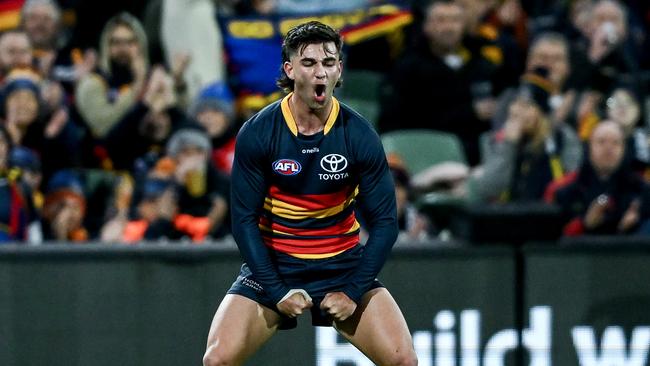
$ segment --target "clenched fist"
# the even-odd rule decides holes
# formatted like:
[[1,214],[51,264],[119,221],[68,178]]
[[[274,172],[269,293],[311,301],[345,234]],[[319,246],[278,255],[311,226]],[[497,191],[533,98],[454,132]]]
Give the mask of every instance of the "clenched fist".
[[287,294],[290,296],[287,296],[276,305],[279,311],[289,317],[294,318],[303,313],[304,310],[311,308],[313,304],[311,299],[304,290],[292,290]]
[[329,314],[337,321],[344,321],[353,314],[356,309],[357,305],[354,301],[349,298],[345,293],[341,292],[334,292],[326,294],[326,295],[320,305],[320,308],[325,311]]

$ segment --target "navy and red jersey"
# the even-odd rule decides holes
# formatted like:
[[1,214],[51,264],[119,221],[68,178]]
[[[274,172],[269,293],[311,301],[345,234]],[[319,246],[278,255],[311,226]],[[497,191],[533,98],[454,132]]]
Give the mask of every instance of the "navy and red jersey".
[[275,270],[269,251],[278,251],[306,260],[332,257],[359,244],[359,224],[355,215],[355,207],[364,217],[370,236],[364,250],[363,260],[356,271],[355,280],[342,290],[352,299],[358,301],[368,288],[383,265],[397,235],[396,209],[393,183],[379,137],[368,122],[357,113],[334,98],[331,112],[322,131],[313,135],[301,135],[289,108],[290,94],[283,99],[268,106],[244,124],[237,138],[232,176],[232,195],[231,210],[234,236],[245,260],[272,300],[280,300],[289,290]]

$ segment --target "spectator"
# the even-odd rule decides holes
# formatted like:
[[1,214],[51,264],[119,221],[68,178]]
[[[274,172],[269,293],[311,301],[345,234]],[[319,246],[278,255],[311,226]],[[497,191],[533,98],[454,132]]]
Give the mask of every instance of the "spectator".
[[457,135],[463,143],[469,164],[474,165],[479,162],[479,135],[490,128],[489,122],[493,115],[495,103],[492,93],[492,78],[496,66],[481,55],[471,54],[464,46],[462,42],[465,25],[462,8],[452,1],[435,1],[428,9],[422,31],[423,38],[416,48],[399,60],[388,80],[387,89],[381,103],[382,108],[379,118],[378,125],[380,132],[384,132],[397,129],[421,128],[448,131]]
[[205,236],[220,237],[229,232],[228,215],[228,200],[230,187],[227,179],[217,172],[210,161],[211,144],[208,136],[203,130],[192,128],[182,128],[173,134],[167,144],[166,152],[175,164],[174,178],[179,187],[178,193],[179,211],[180,217],[176,218],[176,224],[184,231],[193,230],[194,223],[201,223],[206,217],[208,225],[199,224],[200,229],[191,236],[197,241],[202,241]]
[[[575,90],[567,90],[566,82],[570,74],[569,45],[565,37],[558,33],[545,32],[539,35],[534,39],[529,49],[526,61],[526,72],[530,73],[537,69],[542,68],[548,70],[548,79],[552,86],[550,99],[551,115],[549,116],[554,124],[567,122],[575,101],[576,94]],[[508,116],[510,104],[517,95],[517,88],[509,88],[500,95],[497,110],[493,119],[493,129],[501,129]]]
[[44,199],[41,190],[41,186],[43,177],[41,170],[41,163],[40,159],[35,152],[27,148],[18,146],[12,149],[9,160],[10,169],[18,169],[20,173],[20,178],[29,188],[32,197],[33,207],[40,212]]
[[229,182],[215,170],[209,160],[210,142],[207,134],[198,127],[185,126],[174,133],[168,142],[166,150],[169,156],[158,160],[136,187],[134,197],[135,211],[128,223],[123,217],[116,217],[106,224],[102,234],[102,241],[115,241],[122,240],[131,243],[141,240],[173,239],[188,238],[197,243],[203,242],[209,238],[220,238],[229,232],[227,196],[229,192]]
[[562,182],[550,185],[545,195],[546,200],[557,204],[561,207],[565,221],[564,234],[568,236],[587,234],[615,234],[648,233],[646,224],[650,214],[650,191],[648,185],[624,162],[624,135],[620,125],[611,121],[603,121],[596,127],[589,141],[589,154],[579,171],[568,176]]
[[622,3],[611,0],[597,0],[589,9],[589,19],[585,26],[586,34],[583,34],[583,38],[578,40],[573,48],[576,51],[573,56],[574,62],[572,66],[575,76],[575,83],[577,88],[594,90],[604,94],[610,93],[615,85],[619,82],[634,83],[638,82],[637,77],[639,66],[640,51],[629,36],[629,32],[626,9]]
[[32,46],[26,33],[22,31],[14,30],[0,34],[0,78],[3,79],[8,75],[11,70],[18,69],[31,68],[33,64],[32,51]]
[[27,35],[33,47],[33,55],[37,65],[42,75],[48,75],[55,58],[59,40],[58,38],[60,25],[61,11],[57,4],[50,0],[27,0],[21,10],[21,22],[22,28]]
[[212,98],[201,98],[191,107],[189,112],[190,116],[198,122],[206,131],[211,140],[212,148],[211,156],[212,162],[218,171],[225,175],[230,176],[234,156],[235,140],[237,131],[237,127],[234,122],[235,119],[233,106],[227,102]]
[[624,87],[619,87],[606,99],[605,106],[605,111],[606,119],[618,123],[623,131],[626,140],[625,145],[625,157],[626,163],[630,163],[633,170],[642,174],[646,177],[646,180],[650,179],[650,147],[648,139],[648,132],[643,126],[641,119],[641,106],[637,96],[631,89]]
[[157,152],[159,156],[174,127],[178,125],[185,120],[185,116],[176,106],[176,100],[170,76],[160,67],[155,67],[149,80],[149,85],[141,101],[135,103],[133,107],[109,130],[104,139],[103,143],[111,160],[113,169],[133,171],[136,159],[150,152]]
[[4,127],[0,124],[0,244],[9,242],[36,241],[34,235],[34,231],[30,229],[30,225],[36,218],[35,212],[31,204],[29,187],[19,179],[19,175],[9,169],[9,159],[13,144],[10,135]]
[[474,173],[469,183],[478,200],[497,202],[524,201],[534,201],[541,200],[546,186],[552,181],[562,178],[566,172],[573,171],[578,167],[581,154],[581,145],[572,129],[565,125],[553,127],[549,119],[550,106],[548,101],[552,83],[543,77],[543,69],[533,74],[524,75],[517,96],[510,106],[508,117],[502,129],[488,136],[484,162],[481,169]]
[[9,159],[10,176],[16,176],[19,180],[23,194],[22,198],[28,209],[30,223],[27,229],[27,241],[31,244],[40,244],[43,240],[40,218],[44,201],[44,197],[41,190],[42,180],[41,163],[39,158],[33,150],[23,147],[17,146],[12,149]]
[[182,238],[187,234],[178,230],[174,224],[174,218],[177,217],[178,211],[177,195],[173,181],[165,179],[150,177],[144,183],[142,189],[142,196],[136,207],[136,218],[130,221],[123,226],[123,231],[121,237],[117,240],[122,240],[127,243],[135,243],[142,240],[158,240],[162,239],[175,240]]
[[67,93],[72,95],[74,84],[80,77],[91,71],[95,67],[96,55],[94,51],[88,51],[84,54],[78,49],[69,49],[64,47],[64,40],[62,36],[61,10],[58,4],[52,0],[27,0],[21,10],[21,18],[22,28],[26,33],[33,47],[33,54],[36,65],[43,77],[62,83]]
[[[466,19],[466,35],[463,43],[473,55],[481,55],[492,62],[495,67],[495,76],[493,80],[493,94],[500,94],[506,87],[517,85],[519,76],[523,70],[523,54],[512,35],[504,32],[493,24],[498,24],[497,17],[497,8],[499,4],[496,0],[456,0],[463,8]],[[513,1],[509,1],[513,12],[512,17],[521,16],[521,11],[517,14],[517,6]]]
[[99,55],[99,71],[84,76],[80,79],[75,92],[75,99],[79,111],[96,137],[101,138],[134,106],[144,87],[149,66],[148,61],[147,41],[142,27],[137,19],[127,13],[122,13],[109,20],[101,35]]
[[78,128],[68,118],[68,114],[54,114],[50,119],[42,99],[38,76],[31,72],[13,71],[7,78],[0,98],[2,111],[1,115],[5,122],[5,126],[12,137],[14,143],[31,149],[37,152],[42,158],[42,173],[46,182],[55,170],[79,166],[79,144],[81,136]]
[[61,170],[55,174],[49,182],[47,186],[43,211],[43,235],[45,240],[81,242],[88,240],[88,233],[83,226],[86,206],[86,200],[81,182],[77,174],[69,170]]
[[219,175],[209,162],[210,143],[207,135],[197,127],[183,127],[173,134],[167,145],[168,157],[160,159],[136,188],[135,211],[132,219],[127,222],[115,218],[102,236],[104,241],[122,240],[131,243],[141,240],[175,239],[188,238],[199,244],[209,238],[220,238],[228,232],[227,195],[229,190],[228,181]]

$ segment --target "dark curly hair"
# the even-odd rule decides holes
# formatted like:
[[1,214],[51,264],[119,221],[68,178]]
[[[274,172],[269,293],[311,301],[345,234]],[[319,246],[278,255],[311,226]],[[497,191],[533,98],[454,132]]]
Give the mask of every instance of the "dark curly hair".
[[[317,44],[333,42],[340,60],[342,57],[342,48],[343,42],[340,33],[329,26],[318,21],[311,21],[299,25],[289,30],[284,40],[282,47],[282,64],[280,67],[280,75],[275,84],[286,92],[290,92],[294,90],[294,81],[290,79],[283,69],[284,62],[290,61],[290,57],[298,52],[302,53],[307,46],[311,44]],[[336,85],[337,87],[341,85],[342,81],[340,78]]]

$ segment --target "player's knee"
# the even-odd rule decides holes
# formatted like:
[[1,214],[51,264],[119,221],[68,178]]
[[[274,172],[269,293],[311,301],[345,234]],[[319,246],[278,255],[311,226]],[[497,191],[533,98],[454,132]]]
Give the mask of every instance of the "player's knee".
[[417,366],[418,362],[417,357],[414,351],[408,351],[410,352],[400,353],[394,354],[391,359],[387,364],[393,366]]
[[209,346],[206,351],[203,358],[203,366],[231,366],[236,365],[233,355],[229,355],[223,347]]

